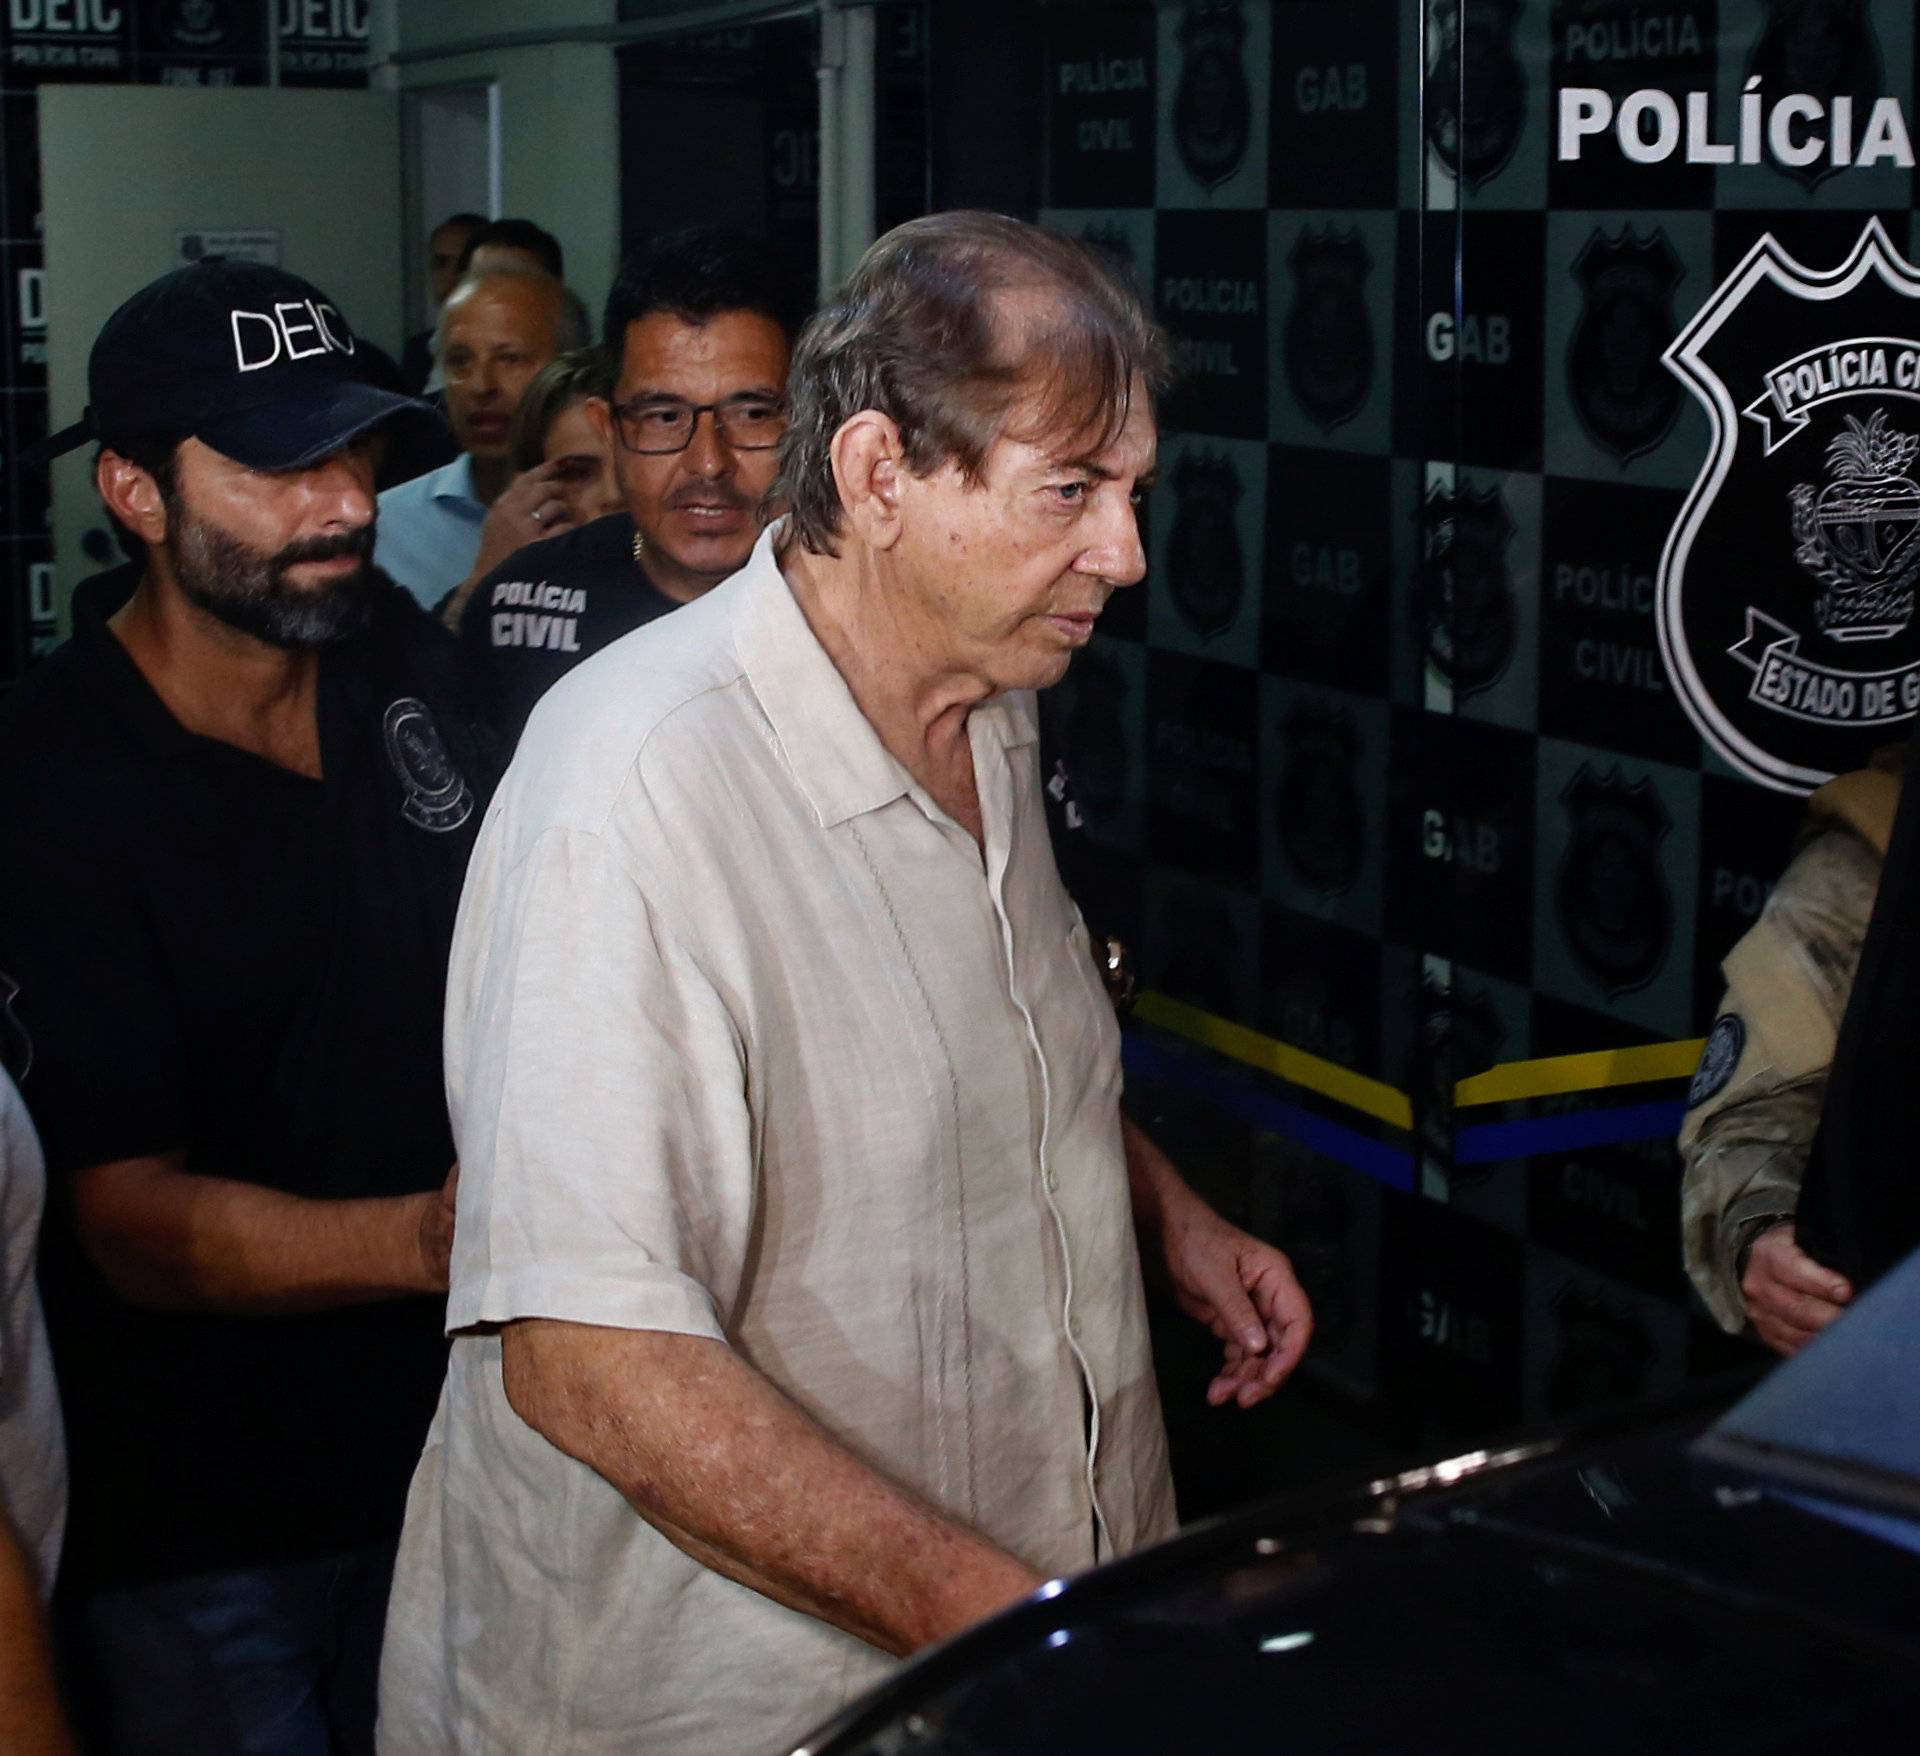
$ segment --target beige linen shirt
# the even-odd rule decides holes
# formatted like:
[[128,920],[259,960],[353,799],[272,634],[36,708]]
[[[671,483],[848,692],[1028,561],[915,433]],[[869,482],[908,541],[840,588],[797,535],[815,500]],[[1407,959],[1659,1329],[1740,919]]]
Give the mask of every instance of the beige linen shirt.
[[1079,917],[1057,878],[1042,812],[1032,697],[1004,696],[974,710],[968,726],[985,829],[985,855],[886,752],[794,601],[772,553],[775,527],[742,572],[698,602],[627,637],[574,671],[537,708],[477,845],[454,940],[446,1060],[463,1175],[452,1270],[450,1375],[411,1491],[382,1664],[380,1748],[389,1755],[559,1752],[743,1756],[782,1751],[888,1668],[879,1651],[700,1567],[649,1527],[605,1481],[531,1432],[504,1400],[496,1324],[533,1316],[723,1339],[860,1457],[1048,1573],[1065,1573],[1168,1532],[1173,1509],[1122,1156],[1118,1038]]

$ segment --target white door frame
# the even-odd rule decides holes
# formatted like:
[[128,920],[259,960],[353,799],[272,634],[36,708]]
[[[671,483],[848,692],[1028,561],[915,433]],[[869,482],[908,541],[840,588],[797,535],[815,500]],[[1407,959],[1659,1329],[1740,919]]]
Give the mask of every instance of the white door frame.
[[429,198],[423,168],[424,123],[436,98],[455,92],[484,92],[486,101],[485,135],[486,139],[485,194],[476,204],[491,218],[499,218],[502,207],[502,112],[498,79],[486,78],[453,79],[399,89],[403,166],[403,222],[409,245],[405,266],[407,311],[422,314],[427,306],[425,279],[419,256],[419,242],[444,214],[427,210],[444,205]]

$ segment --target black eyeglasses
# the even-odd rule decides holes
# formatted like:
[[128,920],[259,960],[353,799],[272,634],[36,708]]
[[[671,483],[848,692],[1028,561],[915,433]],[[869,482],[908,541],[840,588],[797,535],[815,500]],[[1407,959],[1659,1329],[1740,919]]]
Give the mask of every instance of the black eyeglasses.
[[629,451],[644,454],[672,454],[685,450],[691,441],[701,414],[712,414],[719,435],[733,450],[763,450],[775,447],[787,428],[788,414],[784,400],[744,394],[713,404],[690,404],[674,398],[650,398],[613,406],[620,443]]

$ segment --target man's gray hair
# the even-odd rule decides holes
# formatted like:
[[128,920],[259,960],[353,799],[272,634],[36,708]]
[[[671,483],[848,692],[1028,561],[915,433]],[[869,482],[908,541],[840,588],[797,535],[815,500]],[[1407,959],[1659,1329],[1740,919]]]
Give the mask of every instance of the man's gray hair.
[[505,265],[468,273],[450,292],[436,320],[434,343],[436,355],[444,347],[447,323],[451,312],[476,289],[490,282],[505,280],[529,281],[557,289],[561,307],[556,337],[556,352],[566,353],[590,346],[592,342],[592,322],[584,303],[570,287],[541,270],[530,266]]
[[780,478],[768,499],[790,506],[792,533],[810,553],[836,554],[844,513],[833,472],[831,443],[844,422],[864,410],[878,411],[898,426],[908,467],[922,478],[950,463],[977,485],[993,443],[1006,436],[1059,448],[1062,457],[1093,457],[1112,444],[1126,423],[1136,382],[1157,398],[1172,375],[1166,340],[1124,272],[1081,243],[1036,226],[985,212],[959,211],[918,218],[894,229],[871,246],[843,288],[806,324],[796,348],[788,383],[790,422],[780,447]]

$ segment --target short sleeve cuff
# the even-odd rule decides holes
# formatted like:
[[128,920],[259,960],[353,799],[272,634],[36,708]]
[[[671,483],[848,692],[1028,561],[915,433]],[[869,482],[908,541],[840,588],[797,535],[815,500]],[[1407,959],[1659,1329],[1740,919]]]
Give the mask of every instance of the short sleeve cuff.
[[456,1285],[449,1299],[445,1328],[450,1335],[472,1327],[539,1317],[621,1329],[660,1331],[726,1341],[711,1294],[691,1277],[661,1265],[644,1265],[616,1282],[601,1282],[546,1268],[527,1268],[489,1274],[471,1287]]
[[64,1178],[98,1165],[149,1157],[163,1157],[185,1148],[188,1128],[170,1101],[160,1100],[144,1108],[135,1102],[98,1104],[90,1110],[76,1103],[57,1107],[38,1102],[41,1094],[37,1093],[32,1112],[38,1125],[50,1177]]

